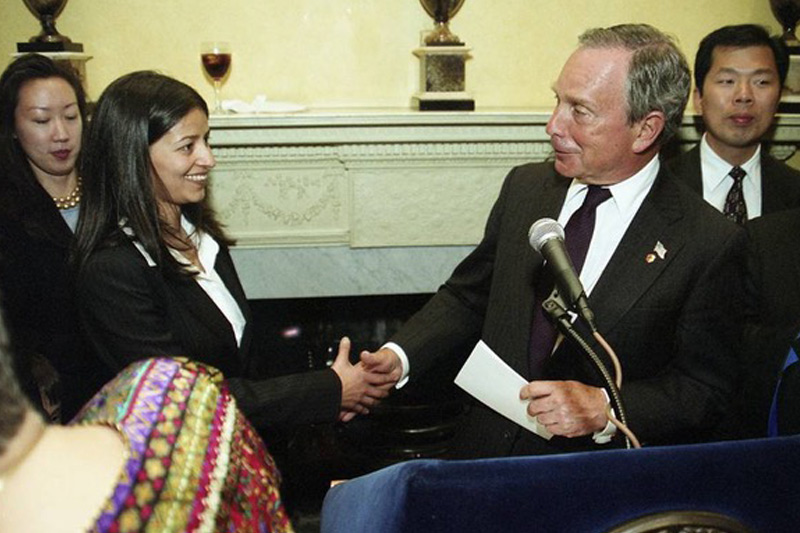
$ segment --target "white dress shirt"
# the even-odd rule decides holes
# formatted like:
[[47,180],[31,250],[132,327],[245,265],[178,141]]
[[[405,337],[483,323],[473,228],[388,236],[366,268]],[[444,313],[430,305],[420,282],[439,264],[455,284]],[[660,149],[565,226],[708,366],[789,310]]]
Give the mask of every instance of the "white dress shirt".
[[[728,176],[733,166],[721,158],[711,147],[707,141],[705,133],[700,141],[700,154],[703,189],[703,198],[720,212],[723,210],[727,195],[733,183],[733,179]],[[754,154],[749,160],[740,166],[747,173],[742,181],[743,192],[747,210],[748,220],[761,216],[762,202],[761,173],[761,148],[759,144]]]

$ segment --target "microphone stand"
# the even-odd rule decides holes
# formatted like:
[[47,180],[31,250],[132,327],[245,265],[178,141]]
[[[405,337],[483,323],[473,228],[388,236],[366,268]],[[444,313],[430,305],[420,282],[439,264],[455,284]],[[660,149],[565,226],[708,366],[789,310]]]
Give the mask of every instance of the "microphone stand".
[[[603,362],[585,339],[575,330],[570,319],[566,304],[556,288],[542,304],[543,309],[550,317],[564,337],[570,338],[574,342],[585,352],[604,380],[612,406],[618,414],[619,421],[627,427],[627,420],[619,390],[614,380]],[[630,449],[632,446],[630,438],[625,434],[626,449]],[[593,329],[595,325],[589,324]]]

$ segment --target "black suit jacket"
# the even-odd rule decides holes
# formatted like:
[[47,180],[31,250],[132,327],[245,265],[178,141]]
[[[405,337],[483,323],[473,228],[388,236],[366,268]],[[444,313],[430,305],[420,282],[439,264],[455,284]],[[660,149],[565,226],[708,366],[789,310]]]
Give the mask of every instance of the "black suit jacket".
[[[662,170],[589,298],[600,330],[619,355],[624,373],[622,396],[631,429],[646,443],[668,443],[699,439],[702,430],[716,423],[726,409],[736,373],[735,346],[741,320],[745,233]],[[571,180],[557,174],[551,164],[530,164],[511,170],[490,215],[482,242],[458,267],[433,298],[393,339],[409,353],[411,380],[441,357],[466,358],[480,337],[521,375],[528,377],[528,349],[534,290],[544,269],[542,257],[531,249],[526,235],[531,224],[542,217],[557,218]],[[456,442],[456,456],[499,456],[517,453],[542,453],[592,447],[590,439],[552,439],[549,443],[534,436],[484,406],[475,403]],[[545,366],[546,379],[575,379],[592,385],[601,385],[596,371],[570,343],[563,343]],[[644,259],[660,241],[667,250],[665,257],[649,263]]]
[[78,285],[83,321],[88,335],[100,355],[115,373],[132,361],[157,355],[184,356],[214,366],[223,372],[241,409],[253,423],[260,426],[335,421],[338,415],[341,399],[341,383],[334,371],[325,370],[259,380],[251,372],[251,325],[249,307],[227,248],[221,247],[214,267],[249,321],[242,338],[241,347],[237,348],[233,330],[224,315],[195,280],[167,278],[158,267],[151,267],[130,241],[100,250],[90,257],[79,274]]
[[[741,398],[742,428],[746,437],[766,437],[768,414],[780,372],[791,342],[800,330],[800,209],[791,209],[756,219],[746,226],[749,238],[748,279],[749,312],[745,335],[745,378]],[[800,403],[800,393],[786,396],[786,401]],[[790,379],[785,383],[790,389],[798,385]]]
[[[761,158],[762,216],[768,214],[800,206],[800,171],[799,171],[772,157],[762,148]],[[700,148],[699,144],[690,150],[668,161],[667,165],[674,175],[702,197],[703,191]]]
[[25,191],[19,191],[8,181],[0,191],[0,298],[21,380],[35,405],[40,405],[39,391],[32,375],[32,362],[34,355],[43,356],[57,370],[59,383],[57,390],[61,405],[61,414],[64,421],[71,419],[77,412],[110,377],[100,360],[96,358],[81,331],[77,308],[73,278],[67,264],[73,234],[51,199],[37,182]]
[[746,225],[749,238],[749,272],[750,286],[754,309],[752,318],[761,323],[779,326],[800,324],[800,207],[757,219]]

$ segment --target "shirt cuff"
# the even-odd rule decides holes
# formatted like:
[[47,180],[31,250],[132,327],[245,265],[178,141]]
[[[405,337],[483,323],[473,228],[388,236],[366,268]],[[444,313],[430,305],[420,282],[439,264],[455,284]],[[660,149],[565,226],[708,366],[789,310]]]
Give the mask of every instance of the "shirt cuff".
[[[616,427],[609,419],[604,429],[600,431],[594,432],[592,437],[594,442],[597,444],[606,444],[610,442],[617,431]],[[605,389],[601,388],[606,400],[607,405],[610,403],[610,397]],[[617,417],[612,408],[612,415]]]
[[410,364],[407,356],[404,350],[398,344],[391,342],[387,342],[381,347],[390,349],[398,355],[401,364],[402,372],[400,380],[396,383],[395,388],[402,388],[408,381],[408,376],[410,368]]

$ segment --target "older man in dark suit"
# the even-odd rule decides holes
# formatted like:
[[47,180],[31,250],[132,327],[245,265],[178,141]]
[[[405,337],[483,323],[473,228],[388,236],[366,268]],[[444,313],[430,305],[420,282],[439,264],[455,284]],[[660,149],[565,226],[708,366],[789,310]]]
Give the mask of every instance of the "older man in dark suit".
[[720,28],[702,39],[696,55],[694,75],[696,87],[693,94],[695,108],[702,116],[706,131],[697,147],[667,162],[670,169],[712,205],[735,221],[741,223],[765,214],[800,206],[800,172],[775,159],[763,151],[760,143],[771,128],[788,70],[788,53],[782,41],[769,35],[765,29],[757,25],[745,24]]
[[[473,404],[455,444],[458,457],[481,457],[554,452],[601,447],[614,430],[607,416],[607,399],[596,371],[571,341],[547,346],[537,307],[550,292],[544,258],[529,246],[527,232],[533,221],[549,216],[566,225],[568,249],[572,214],[594,210],[595,224],[580,272],[600,332],[616,350],[625,371],[621,394],[630,427],[644,443],[671,443],[697,440],[726,410],[736,370],[734,348],[741,315],[744,233],[659,167],[659,148],[677,132],[689,93],[691,79],[686,61],[671,39],[648,25],[622,25],[585,32],[553,87],[557,103],[547,127],[555,153],[555,162],[520,166],[510,171],[488,221],[484,238],[425,307],[378,352],[361,354],[362,362],[372,370],[386,373],[388,380],[415,379],[444,357],[464,360],[479,337],[529,382],[518,394],[528,402],[528,412],[557,437],[545,442],[482,404]],[[587,208],[586,203],[596,200],[597,208]]]

